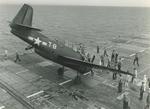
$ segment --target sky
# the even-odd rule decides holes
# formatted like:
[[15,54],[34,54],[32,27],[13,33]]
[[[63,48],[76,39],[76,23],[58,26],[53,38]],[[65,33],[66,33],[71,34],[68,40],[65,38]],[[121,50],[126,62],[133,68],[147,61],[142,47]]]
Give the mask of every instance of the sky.
[[0,0],[0,4],[22,4],[26,3],[31,4],[40,4],[55,5],[90,5],[94,6],[92,5],[97,6],[128,6],[143,7],[150,7],[150,0]]

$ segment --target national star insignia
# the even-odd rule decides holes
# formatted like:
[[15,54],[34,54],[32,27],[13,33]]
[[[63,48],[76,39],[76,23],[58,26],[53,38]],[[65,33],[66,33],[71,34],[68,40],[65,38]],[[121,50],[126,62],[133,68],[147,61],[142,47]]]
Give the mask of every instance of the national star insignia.
[[39,46],[42,41],[39,39],[39,37],[33,40],[36,41],[33,43]]

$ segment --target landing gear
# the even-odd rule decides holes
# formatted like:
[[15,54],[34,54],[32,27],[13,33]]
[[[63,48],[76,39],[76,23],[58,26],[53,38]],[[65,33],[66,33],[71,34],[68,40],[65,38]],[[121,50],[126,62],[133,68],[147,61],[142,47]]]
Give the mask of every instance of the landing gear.
[[81,82],[81,75],[78,71],[77,74],[76,78],[75,76],[74,83],[76,84],[80,84]]
[[63,77],[64,73],[64,65],[63,67],[58,69],[57,72],[59,77]]
[[25,50],[28,50],[33,49],[33,46],[30,45],[26,47]]

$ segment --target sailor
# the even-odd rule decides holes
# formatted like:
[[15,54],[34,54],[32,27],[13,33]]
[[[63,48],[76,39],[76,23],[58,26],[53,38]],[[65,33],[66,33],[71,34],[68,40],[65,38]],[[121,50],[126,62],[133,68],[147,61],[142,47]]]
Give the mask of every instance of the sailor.
[[[116,80],[117,78],[117,72],[113,72],[113,77],[112,75],[113,80]],[[112,68],[117,69],[116,66],[116,64],[112,64]]]
[[150,90],[149,88],[148,94],[146,98],[146,105],[144,109],[150,109]]
[[138,99],[142,100],[143,99],[144,89],[144,82],[142,82],[142,84],[140,88],[140,98]]
[[115,60],[114,58],[116,64],[118,61],[118,55],[119,55],[116,51],[115,56]]
[[108,50],[104,49],[104,57],[107,56],[108,57],[107,51]]
[[97,46],[97,54],[98,54],[100,49],[98,44]]
[[5,48],[4,55],[4,59],[7,60],[8,56],[8,52]]
[[90,62],[92,62],[93,63],[95,59],[95,55],[94,54]]
[[123,96],[123,109],[130,109],[129,104],[129,99],[125,93]]
[[120,79],[118,85],[118,93],[121,93],[122,91],[122,86],[123,84],[122,79]]
[[115,50],[113,50],[112,53],[111,58],[111,62],[114,62],[115,54]]
[[87,53],[87,58],[89,63],[91,61],[91,57],[89,53]]
[[104,56],[102,55],[100,56],[101,64],[103,67],[104,65]]
[[15,62],[19,61],[20,63],[21,60],[19,55],[17,51],[16,52],[16,57]]
[[118,70],[121,70],[121,58],[119,58],[118,65]]
[[144,85],[144,91],[146,91],[147,83],[147,76],[145,74],[143,79]]
[[134,83],[136,81],[137,75],[137,69],[135,67],[133,73],[134,77],[133,75],[132,78],[131,82]]
[[138,54],[136,53],[134,59],[133,64],[134,66],[136,62],[137,66],[139,66],[139,61]]
[[111,63],[108,57],[108,61],[107,66],[109,69],[111,67]]
[[129,86],[129,82],[130,76],[128,75],[126,75],[125,84],[124,82],[125,86],[125,90],[128,90]]
[[148,86],[150,90],[150,78],[148,78]]

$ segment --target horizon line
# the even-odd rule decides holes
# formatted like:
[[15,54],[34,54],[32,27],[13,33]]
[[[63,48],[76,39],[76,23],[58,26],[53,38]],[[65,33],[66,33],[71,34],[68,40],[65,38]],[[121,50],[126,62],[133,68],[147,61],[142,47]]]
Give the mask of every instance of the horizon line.
[[150,8],[150,6],[132,6],[118,5],[90,5],[84,4],[86,5],[74,4],[76,5],[72,4],[40,4],[26,3],[0,3],[0,5],[20,5],[27,4],[35,6],[37,5],[37,6],[41,5],[39,6],[89,6],[102,7],[130,7],[133,8],[131,7],[135,8],[133,7],[138,8]]

